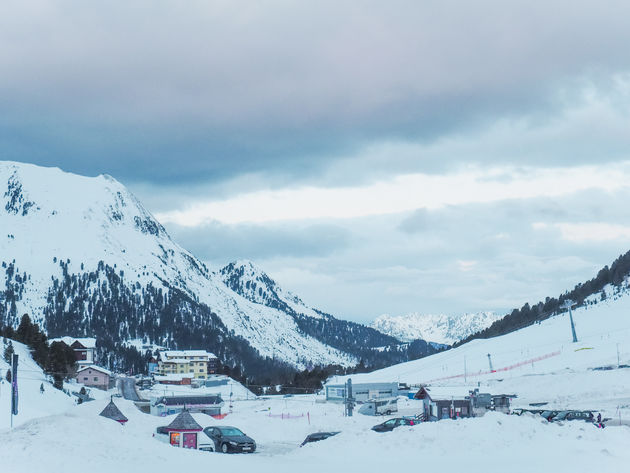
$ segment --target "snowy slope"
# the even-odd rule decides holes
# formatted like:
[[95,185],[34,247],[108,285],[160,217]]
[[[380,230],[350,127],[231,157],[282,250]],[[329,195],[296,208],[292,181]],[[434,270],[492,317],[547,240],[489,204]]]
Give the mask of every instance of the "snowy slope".
[[370,326],[375,329],[392,336],[402,341],[412,341],[416,339],[421,339],[442,344],[450,345],[488,327],[495,321],[503,317],[492,312],[480,312],[476,313],[467,313],[460,315],[432,314],[411,313],[406,315],[398,316],[382,315],[375,319]]
[[297,296],[288,291],[285,291],[261,269],[252,262],[247,260],[240,260],[228,264],[219,271],[223,282],[230,288],[250,301],[276,308],[292,313],[296,313],[319,319],[323,317],[322,313],[308,306]]
[[[280,310],[250,301],[226,287],[220,276],[208,270],[205,265],[173,241],[164,229],[124,186],[109,176],[85,177],[63,172],[56,168],[45,168],[13,162],[0,162],[0,259],[7,264],[13,260],[20,274],[27,273],[21,298],[16,301],[14,314],[30,313],[36,321],[41,322],[52,277],[63,278],[63,273],[58,261],[67,262],[68,272],[74,274],[96,270],[101,261],[122,273],[128,286],[157,286],[168,292],[170,286],[189,294],[192,299],[208,306],[235,335],[242,336],[263,356],[275,357],[300,367],[306,366],[306,360],[316,364],[337,363],[348,366],[356,361],[354,357],[301,333],[292,317]],[[105,281],[90,281],[93,286]]]
[[[19,342],[12,341],[13,348],[18,357],[18,415],[14,416],[13,425],[17,426],[35,418],[64,412],[74,406],[74,397],[70,397],[63,392],[56,389],[47,380],[41,369],[33,360],[27,347]],[[8,427],[10,423],[11,386],[5,379],[6,373],[10,366],[3,358],[4,349],[9,340],[0,336],[0,429]],[[40,385],[44,383],[44,393],[40,392]]]
[[[608,409],[608,414],[613,415],[619,407],[630,417],[630,368],[616,369],[619,360],[621,365],[630,363],[630,292],[626,281],[623,288],[613,291],[608,287],[609,295],[605,300],[572,311],[579,343],[572,343],[568,313],[556,315],[539,323],[502,336],[483,340],[477,339],[453,349],[418,360],[400,364],[366,374],[352,375],[353,382],[376,381],[398,381],[416,385],[425,384],[436,386],[460,386],[472,389],[478,385],[489,386],[490,391],[516,393],[522,405],[530,402],[547,401],[560,408],[579,407],[593,409]],[[336,377],[328,382],[344,382],[348,377]],[[490,354],[494,372],[490,372],[488,354]],[[606,371],[593,370],[600,367],[614,368]]]

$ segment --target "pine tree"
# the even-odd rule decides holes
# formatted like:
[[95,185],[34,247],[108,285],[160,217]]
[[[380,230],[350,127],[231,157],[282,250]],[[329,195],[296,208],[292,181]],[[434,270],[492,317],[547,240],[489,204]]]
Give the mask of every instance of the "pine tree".
[[12,356],[14,352],[14,349],[11,341],[10,340],[4,351],[4,359],[7,363],[11,364]]

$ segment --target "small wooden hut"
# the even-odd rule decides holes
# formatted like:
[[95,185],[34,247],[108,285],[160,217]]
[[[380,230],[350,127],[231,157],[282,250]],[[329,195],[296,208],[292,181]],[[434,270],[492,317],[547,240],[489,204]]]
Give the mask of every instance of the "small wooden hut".
[[108,405],[104,409],[99,415],[119,422],[122,426],[129,420],[122,413],[117,406],[113,402],[113,398]]
[[169,435],[169,441],[171,445],[186,448],[196,449],[198,445],[198,440],[197,436],[203,429],[194,419],[188,410],[184,407],[182,411],[165,429]]

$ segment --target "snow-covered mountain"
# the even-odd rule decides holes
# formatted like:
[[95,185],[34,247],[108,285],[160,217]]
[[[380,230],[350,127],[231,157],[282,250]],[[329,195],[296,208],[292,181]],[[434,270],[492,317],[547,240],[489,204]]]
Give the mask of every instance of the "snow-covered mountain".
[[400,316],[381,315],[374,320],[370,326],[379,331],[403,341],[412,341],[416,339],[421,339],[440,344],[450,345],[488,327],[504,316],[489,312],[478,312],[476,313],[467,313],[460,315],[430,314],[412,313]]
[[[339,320],[308,307],[297,297],[285,292],[263,272],[248,262],[232,263],[219,272],[212,272],[199,260],[172,240],[162,226],[122,184],[109,176],[85,177],[50,168],[12,162],[0,162],[0,323],[17,325],[22,314],[27,313],[51,335],[97,336],[110,348],[124,341],[138,339],[174,348],[192,346],[207,347],[227,361],[244,367],[248,359],[250,369],[262,370],[264,358],[286,362],[298,368],[314,365],[337,364],[349,367],[368,355],[382,353],[371,348],[398,344],[397,340],[361,325]],[[407,355],[400,352],[391,362],[399,361]],[[345,324],[345,332],[332,335]]]
[[246,260],[241,260],[230,263],[219,270],[223,282],[231,289],[252,302],[279,309],[291,313],[296,313],[319,319],[326,315],[321,312],[308,306],[297,296],[287,291],[286,292],[260,268],[250,261]]
[[[93,321],[94,307],[87,298],[105,286],[103,297],[118,293],[124,287],[139,304],[149,297],[146,288],[158,288],[162,298],[169,298],[174,290],[193,303],[204,304],[227,328],[225,335],[232,333],[245,339],[260,355],[285,361],[296,366],[304,366],[308,363],[352,365],[358,360],[352,355],[331,347],[300,331],[292,316],[282,311],[244,298],[227,287],[219,275],[209,271],[205,265],[173,241],[165,230],[125,187],[108,175],[91,178],[70,174],[57,169],[3,161],[0,168],[0,190],[0,257],[8,291],[0,300],[5,309],[0,321],[15,324],[19,315],[26,312],[45,326],[52,335],[60,335],[59,330],[74,331],[73,335],[92,335],[91,331],[103,321]],[[50,305],[62,291],[65,297],[62,310],[76,326],[51,321],[57,315]],[[137,321],[131,321],[132,313],[120,319],[118,338],[152,337],[150,333],[125,333]],[[67,287],[60,291],[65,282],[72,285],[73,275],[76,282],[74,291]],[[158,334],[156,342],[163,343],[168,334]],[[156,323],[159,330],[162,321],[158,310]]]

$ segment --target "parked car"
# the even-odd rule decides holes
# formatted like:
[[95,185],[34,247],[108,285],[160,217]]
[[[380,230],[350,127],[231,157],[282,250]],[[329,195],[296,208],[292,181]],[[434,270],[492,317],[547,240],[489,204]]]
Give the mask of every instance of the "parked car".
[[256,449],[256,444],[254,440],[245,434],[238,428],[230,426],[216,426],[214,427],[206,427],[203,431],[214,443],[214,447],[215,451],[220,451],[224,453],[233,453],[242,452],[253,453]]
[[308,435],[305,439],[300,446],[301,447],[308,443],[316,442],[327,439],[328,438],[336,435],[340,433],[341,432],[337,431],[335,432],[319,432]]
[[536,415],[540,415],[545,411],[538,409],[532,409],[516,408],[511,411],[511,414],[521,416],[519,415],[528,414]]
[[543,411],[541,414],[541,416],[550,422],[554,419],[554,417],[558,415],[560,411],[556,411],[548,410],[547,411]]
[[554,422],[558,421],[562,421],[581,420],[587,422],[594,422],[594,416],[592,412],[588,411],[562,411],[556,416],[551,420]]
[[407,425],[408,426],[412,426],[417,424],[417,422],[411,419],[405,418],[394,418],[372,427],[372,430],[378,432],[388,432],[398,427]]

